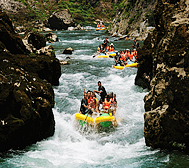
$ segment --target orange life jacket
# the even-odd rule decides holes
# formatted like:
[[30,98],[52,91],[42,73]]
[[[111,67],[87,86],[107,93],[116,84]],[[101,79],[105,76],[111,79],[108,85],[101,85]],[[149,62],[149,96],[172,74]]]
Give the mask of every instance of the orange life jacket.
[[100,26],[101,25],[97,25],[98,29]]
[[104,25],[101,26],[104,27]]
[[130,61],[133,57],[133,55],[131,53],[129,56]]
[[104,102],[104,108],[105,110],[109,109],[110,105],[111,105],[111,101],[108,102],[106,99]]
[[127,52],[124,57],[124,60],[122,61],[126,61],[126,59],[128,55]]
[[120,61],[121,60],[122,61],[123,60],[123,56],[125,56],[121,53]]
[[114,47],[111,47],[111,51],[115,52],[113,51],[115,51]]

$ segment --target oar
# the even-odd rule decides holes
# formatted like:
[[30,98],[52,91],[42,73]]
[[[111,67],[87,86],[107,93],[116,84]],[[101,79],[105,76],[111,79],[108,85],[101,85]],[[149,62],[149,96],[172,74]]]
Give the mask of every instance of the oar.
[[83,92],[85,95],[85,89],[84,87],[84,92]]
[[98,55],[93,55],[93,58],[97,56]]
[[88,117],[89,111],[89,110],[88,108],[87,115],[84,121],[86,121]]

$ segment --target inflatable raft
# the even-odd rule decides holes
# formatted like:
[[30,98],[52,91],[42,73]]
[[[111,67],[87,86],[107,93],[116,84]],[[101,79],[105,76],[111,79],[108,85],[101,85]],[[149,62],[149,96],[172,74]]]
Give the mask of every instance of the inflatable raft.
[[122,70],[127,67],[137,67],[138,63],[135,63],[130,61],[126,66],[122,66],[118,65],[117,66],[113,66],[113,68],[117,69]]
[[96,31],[102,31],[106,30],[105,26],[104,28],[96,28]]
[[110,58],[115,56],[116,54],[116,53],[112,51],[112,52],[109,53],[109,56]]
[[108,127],[112,125],[113,126],[117,126],[118,124],[116,118],[110,114],[104,113],[100,115],[102,116],[98,117],[95,117],[87,116],[87,114],[84,115],[79,113],[77,113],[76,112],[75,117],[79,124],[83,126],[85,124],[96,125],[106,128],[104,127]]
[[125,67],[137,67],[138,63],[135,63],[131,61],[130,62],[129,61]]
[[100,58],[112,58],[117,54],[114,52],[110,52],[109,54],[101,53],[96,57]]
[[109,58],[109,56],[103,53],[101,53],[96,57],[101,58]]

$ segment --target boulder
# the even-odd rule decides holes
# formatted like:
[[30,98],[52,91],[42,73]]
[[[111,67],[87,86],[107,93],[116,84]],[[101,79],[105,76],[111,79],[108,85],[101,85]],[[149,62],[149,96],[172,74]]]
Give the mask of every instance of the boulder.
[[35,52],[37,53],[35,54],[41,55],[45,55],[50,57],[54,57],[55,58],[56,57],[55,54],[54,48],[50,45],[43,47]]
[[40,34],[36,32],[30,31],[26,31],[22,39],[23,42],[27,49],[31,52],[35,53],[37,51],[35,50],[41,49],[41,48],[46,46],[46,40],[44,36],[45,35]]
[[74,50],[70,47],[68,48],[66,48],[63,52],[63,54],[72,54],[72,53]]
[[58,11],[53,13],[48,20],[48,23],[51,29],[56,30],[66,30],[69,28],[67,27],[75,26],[74,21],[73,23],[73,19],[70,12],[68,12],[70,11],[66,9],[64,10]]

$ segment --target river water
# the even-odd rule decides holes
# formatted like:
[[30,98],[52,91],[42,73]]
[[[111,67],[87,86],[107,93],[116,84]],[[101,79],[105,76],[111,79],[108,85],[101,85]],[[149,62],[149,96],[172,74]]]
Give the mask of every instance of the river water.
[[[158,150],[152,150],[146,146],[143,132],[144,126],[144,105],[143,98],[149,91],[133,84],[137,72],[137,68],[127,68],[122,71],[111,68],[115,61],[112,59],[100,59],[92,57],[95,53],[99,44],[108,36],[109,41],[114,43],[116,50],[131,48],[133,41],[119,41],[103,32],[97,32],[93,26],[86,26],[87,31],[55,31],[61,41],[51,44],[55,49],[57,58],[61,60],[65,60],[68,55],[61,54],[64,48],[71,47],[75,50],[68,60],[70,64],[61,66],[62,73],[59,86],[54,87],[55,97],[55,106],[53,109],[56,124],[54,136],[27,147],[23,150],[10,150],[6,153],[0,154],[0,167],[17,168],[23,167],[32,168],[85,168],[98,167],[107,168],[144,167],[189,167],[189,160],[188,155],[175,151],[170,152]],[[98,90],[97,81],[101,81],[107,92],[113,92],[117,94],[118,107],[116,117],[118,121],[118,125],[115,129],[105,130],[86,129],[78,126],[73,115],[78,112],[80,107],[80,102],[83,95],[83,90]]]

